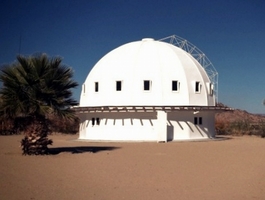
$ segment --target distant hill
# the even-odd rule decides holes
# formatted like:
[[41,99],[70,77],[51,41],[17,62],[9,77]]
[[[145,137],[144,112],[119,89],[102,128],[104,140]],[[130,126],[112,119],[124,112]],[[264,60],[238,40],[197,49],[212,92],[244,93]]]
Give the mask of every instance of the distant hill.
[[236,109],[232,111],[229,111],[218,113],[215,115],[216,120],[226,121],[230,122],[243,121],[249,121],[251,123],[257,123],[263,121],[261,120],[265,120],[265,116],[260,114],[253,114],[246,111],[244,110]]
[[[235,110],[217,113],[215,116],[215,126],[217,134],[234,135],[260,135],[265,138],[265,116],[260,114],[253,114],[248,112],[244,110],[237,109],[233,109]],[[228,107],[222,104],[218,104],[218,106],[221,106]]]
[[[250,122],[251,123],[257,123],[263,120],[265,121],[265,116],[260,114],[253,114],[248,112],[244,110],[236,109],[232,110],[234,111],[229,111],[217,113],[215,116],[216,121],[217,120],[229,122],[246,121]],[[217,105],[219,106],[228,107],[220,103]]]

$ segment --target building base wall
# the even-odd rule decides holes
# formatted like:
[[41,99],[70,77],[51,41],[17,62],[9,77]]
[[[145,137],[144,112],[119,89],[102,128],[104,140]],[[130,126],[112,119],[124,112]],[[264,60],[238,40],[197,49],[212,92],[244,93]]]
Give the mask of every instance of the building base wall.
[[[201,139],[214,138],[215,136],[215,112],[210,111],[196,112],[191,111],[187,112],[172,112],[168,113],[167,129],[168,139],[170,141],[178,140],[195,139]],[[194,122],[197,121],[197,124]],[[194,119],[197,118],[196,120]]]
[[153,141],[162,142],[195,139],[206,139],[215,137],[214,118],[215,112],[207,111],[200,112],[186,111],[165,112],[163,111],[156,111],[152,112],[106,112],[82,113],[79,115],[80,119],[79,139],[83,139],[97,141]]

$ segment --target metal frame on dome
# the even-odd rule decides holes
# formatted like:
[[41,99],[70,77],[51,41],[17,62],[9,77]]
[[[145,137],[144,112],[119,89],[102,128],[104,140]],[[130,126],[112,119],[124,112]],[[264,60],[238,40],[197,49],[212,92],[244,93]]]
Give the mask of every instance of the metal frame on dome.
[[215,68],[211,62],[201,50],[191,43],[184,39],[176,35],[172,35],[158,40],[158,41],[162,41],[167,42],[182,49],[194,57],[201,65],[205,70],[211,82],[214,86],[214,94],[216,99],[216,103],[218,103],[218,73]]

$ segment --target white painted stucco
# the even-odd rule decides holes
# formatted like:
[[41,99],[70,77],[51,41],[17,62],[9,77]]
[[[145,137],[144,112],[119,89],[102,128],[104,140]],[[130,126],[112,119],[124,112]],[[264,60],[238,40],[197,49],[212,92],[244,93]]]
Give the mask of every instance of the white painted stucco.
[[[102,111],[103,107],[155,106],[159,106],[163,107],[168,106],[192,107],[199,108],[200,106],[205,108],[215,106],[215,99],[211,82],[204,69],[190,54],[179,48],[171,44],[147,38],[142,40],[125,44],[113,50],[100,59],[92,69],[88,75],[83,85],[80,100],[80,108],[96,108],[93,111],[90,109],[79,113],[80,121],[80,139],[85,139],[99,141],[103,140],[122,141],[168,141],[194,139],[203,139],[215,137],[214,121],[214,117],[216,110],[204,109],[198,111],[189,109],[173,110],[154,109],[150,112],[133,110],[120,112]],[[144,91],[144,80],[150,81],[150,90]],[[177,81],[178,90],[173,92],[172,88],[172,81]],[[117,92],[117,81],[121,81],[121,90]],[[198,82],[199,91],[195,91],[196,86],[196,82]],[[96,82],[98,85],[97,91],[95,88]]]
[[[183,50],[171,44],[151,39],[142,39],[144,40],[129,43],[121,46],[113,50],[98,61],[89,74],[83,85],[80,100],[80,106],[114,106],[143,105],[147,106],[152,105],[181,105],[211,106],[215,105],[215,99],[213,95],[209,95],[209,87],[210,81],[203,67],[189,54]],[[151,84],[150,91],[143,91],[143,80],[150,80]],[[179,91],[172,91],[172,80],[179,81]],[[122,81],[122,91],[116,91],[116,81]],[[195,82],[200,82],[200,92],[195,92]],[[95,83],[98,82],[98,92],[95,92]]]

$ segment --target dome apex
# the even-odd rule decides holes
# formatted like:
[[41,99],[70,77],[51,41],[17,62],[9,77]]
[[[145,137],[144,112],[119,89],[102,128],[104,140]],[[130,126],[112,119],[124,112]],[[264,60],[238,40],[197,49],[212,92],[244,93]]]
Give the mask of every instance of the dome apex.
[[152,38],[143,38],[142,41],[154,41],[154,39]]

